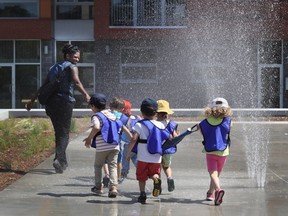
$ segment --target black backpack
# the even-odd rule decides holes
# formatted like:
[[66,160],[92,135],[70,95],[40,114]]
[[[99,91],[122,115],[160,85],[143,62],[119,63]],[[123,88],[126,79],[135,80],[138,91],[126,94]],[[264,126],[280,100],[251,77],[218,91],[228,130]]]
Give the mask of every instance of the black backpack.
[[55,64],[49,69],[48,76],[50,81],[45,85],[44,85],[40,88],[38,96],[38,100],[41,105],[46,105],[49,98],[57,93],[62,82],[66,74],[66,72],[69,67],[72,63],[67,61],[63,61],[65,62]]

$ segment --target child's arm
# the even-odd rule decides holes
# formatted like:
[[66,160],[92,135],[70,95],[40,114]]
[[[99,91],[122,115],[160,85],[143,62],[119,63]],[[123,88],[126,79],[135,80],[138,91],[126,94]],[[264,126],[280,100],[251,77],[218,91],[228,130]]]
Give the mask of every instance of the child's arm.
[[82,141],[85,142],[85,146],[88,148],[90,148],[91,144],[91,142],[94,137],[100,130],[100,128],[98,128],[95,124],[92,128],[91,132],[90,133],[87,138],[86,138]]
[[139,135],[136,131],[135,133],[131,139],[127,150],[126,160],[130,161],[128,160],[130,160],[130,156],[131,152],[139,137]]

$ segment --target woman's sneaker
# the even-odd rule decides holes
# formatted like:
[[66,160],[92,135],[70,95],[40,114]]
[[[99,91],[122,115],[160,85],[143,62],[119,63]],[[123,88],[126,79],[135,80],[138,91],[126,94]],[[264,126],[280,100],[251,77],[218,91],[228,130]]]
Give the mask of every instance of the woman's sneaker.
[[207,192],[206,196],[206,200],[209,201],[213,201],[214,199],[214,193]]
[[215,200],[214,201],[215,205],[220,205],[223,201],[223,197],[225,193],[224,190],[220,189],[219,189],[215,191]]
[[175,188],[174,181],[172,178],[168,178],[167,180],[168,188],[169,193],[170,192],[174,191]]
[[147,196],[146,198],[146,193],[141,193],[139,197],[138,198],[138,202],[142,204],[145,204],[146,202]]
[[112,186],[109,191],[108,196],[110,198],[116,198],[118,194],[117,188],[114,186]]
[[161,188],[161,179],[157,178],[155,179],[154,180],[154,185],[153,192],[152,193],[154,197],[158,197],[161,193],[162,189]]
[[53,161],[53,166],[55,170],[56,173],[58,173],[62,174],[63,172],[63,168],[59,161],[56,159]]

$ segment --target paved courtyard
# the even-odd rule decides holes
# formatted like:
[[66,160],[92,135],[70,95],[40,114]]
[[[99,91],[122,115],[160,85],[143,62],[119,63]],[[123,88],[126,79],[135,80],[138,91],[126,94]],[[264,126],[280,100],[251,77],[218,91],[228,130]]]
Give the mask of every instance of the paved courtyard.
[[[268,216],[288,215],[288,159],[288,122],[272,122],[264,124],[234,123],[231,134],[231,152],[221,178],[221,184],[225,192],[223,204],[219,206],[214,206],[213,202],[206,201],[205,196],[210,181],[206,170],[205,155],[201,153],[202,147],[202,138],[198,132],[192,134],[185,138],[178,146],[178,151],[173,158],[172,166],[176,189],[172,192],[168,192],[166,178],[162,175],[163,189],[162,193],[157,199],[150,194],[153,187],[152,180],[147,181],[147,204],[143,205],[136,202],[139,194],[138,183],[135,179],[135,170],[133,166],[126,180],[119,187],[119,196],[114,199],[108,198],[107,192],[102,196],[95,196],[89,191],[93,184],[93,174],[94,150],[85,148],[82,141],[86,134],[82,135],[70,142],[68,148],[69,166],[65,174],[55,174],[52,164],[53,156],[0,193],[0,216],[14,216],[19,215],[44,216],[53,215],[57,216],[102,215],[116,216],[121,215],[126,216],[147,215],[151,216],[158,215],[215,215],[219,216],[224,215],[242,216],[251,215]],[[248,147],[244,143],[247,138],[251,148],[256,145],[257,137],[257,130],[259,126],[265,133],[265,142],[269,143],[268,148],[268,160],[265,186],[260,188],[256,178],[250,178],[247,171],[245,148]],[[180,123],[181,132],[194,123]],[[244,129],[246,125],[251,125],[248,129]]]

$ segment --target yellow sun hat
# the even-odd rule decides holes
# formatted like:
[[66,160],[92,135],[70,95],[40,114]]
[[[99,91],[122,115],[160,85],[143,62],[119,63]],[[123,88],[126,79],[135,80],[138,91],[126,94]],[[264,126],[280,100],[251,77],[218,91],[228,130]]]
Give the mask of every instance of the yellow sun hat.
[[158,107],[157,113],[158,112],[164,112],[168,114],[173,114],[174,112],[170,109],[169,104],[169,102],[165,100],[159,100],[157,101]]

